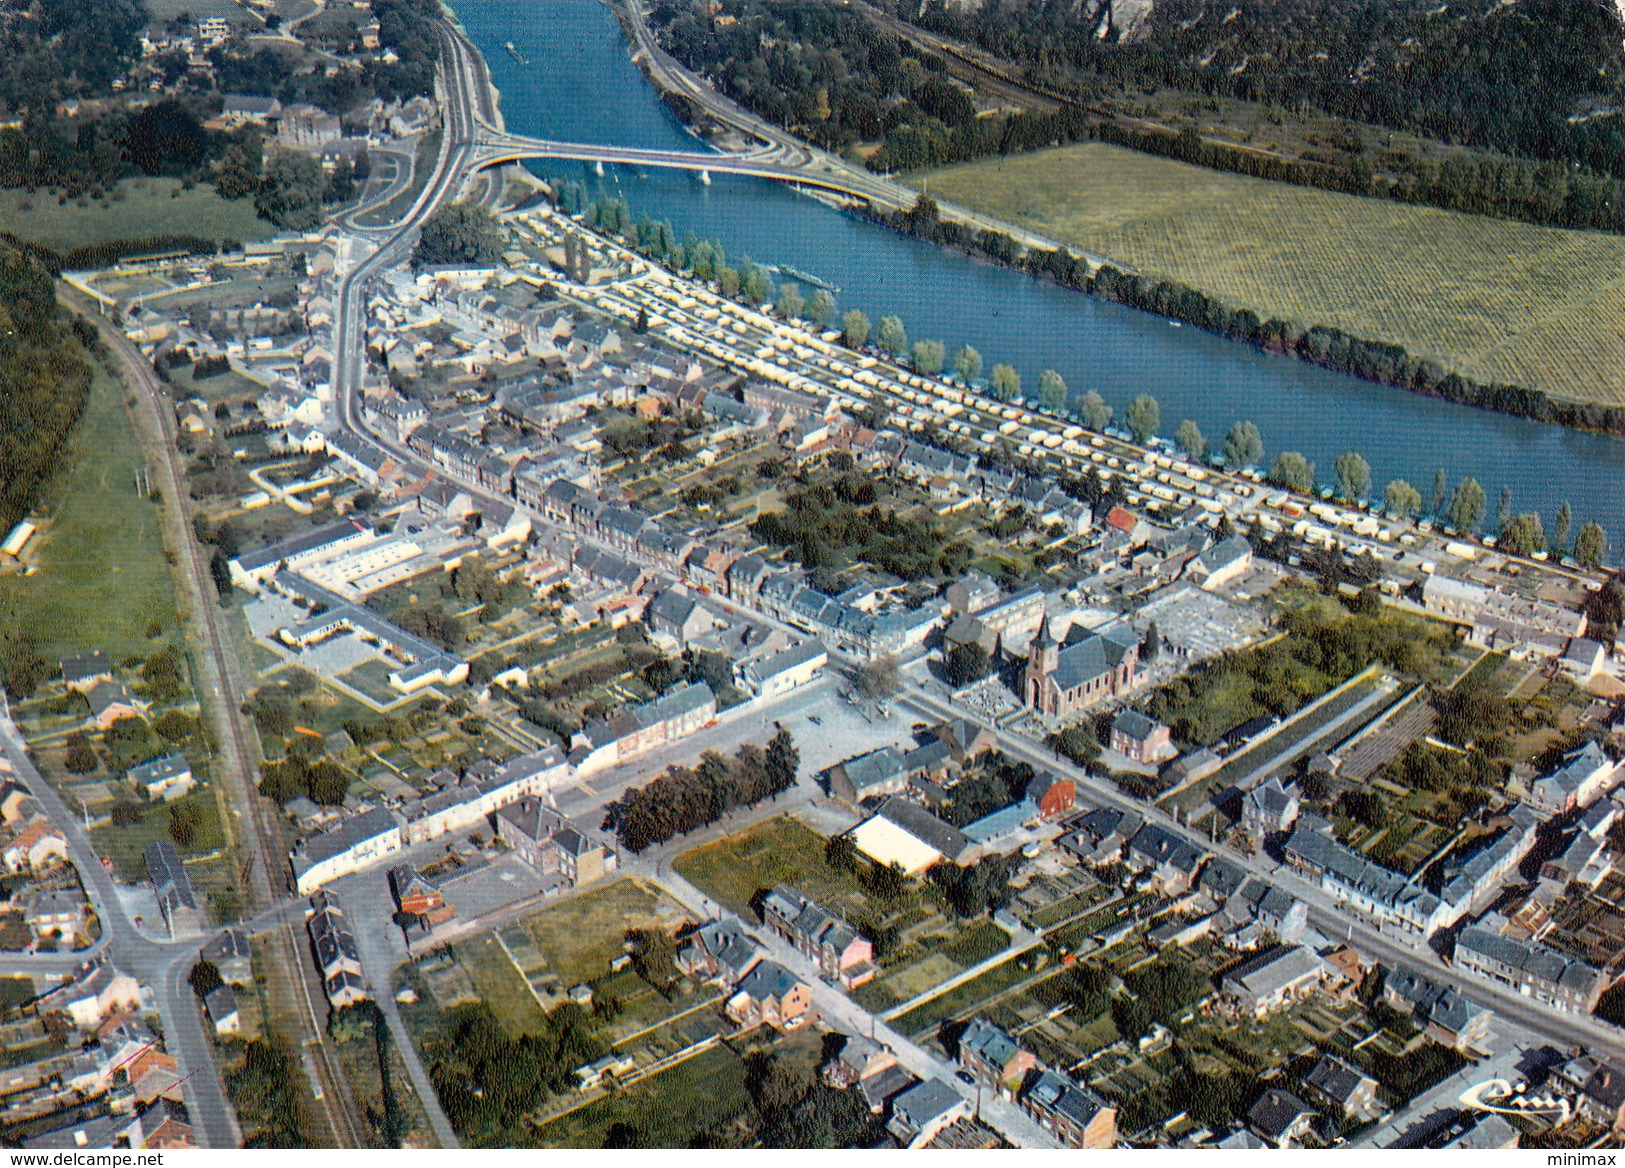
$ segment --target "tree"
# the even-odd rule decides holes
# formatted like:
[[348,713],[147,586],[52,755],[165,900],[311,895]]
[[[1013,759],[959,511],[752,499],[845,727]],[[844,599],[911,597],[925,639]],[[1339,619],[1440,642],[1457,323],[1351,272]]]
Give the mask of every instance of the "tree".
[[1574,559],[1584,567],[1593,568],[1600,566],[1607,554],[1608,544],[1604,531],[1600,524],[1594,521],[1589,521],[1581,527],[1575,540]]
[[950,685],[957,690],[981,680],[989,675],[992,663],[988,653],[979,643],[973,640],[956,645],[948,654],[945,660],[945,674]]
[[190,848],[196,840],[198,830],[201,825],[202,816],[198,806],[188,802],[171,804],[167,830],[170,837],[181,848]]
[[982,357],[978,350],[968,344],[961,347],[954,356],[954,368],[962,381],[971,382],[980,378],[983,367]]
[[731,266],[724,266],[719,269],[717,276],[719,290],[724,297],[734,298],[739,295],[742,286],[740,270]]
[[843,833],[829,837],[825,846],[824,856],[826,864],[838,871],[854,872],[858,869],[860,858],[855,844],[849,835]]
[[1019,373],[1009,364],[1000,363],[994,365],[991,375],[990,387],[994,398],[1000,401],[1008,402],[1016,398],[1021,390],[1021,379]]
[[787,282],[780,286],[777,299],[776,309],[780,317],[787,320],[800,317],[804,309],[804,300],[799,286],[792,282]]
[[854,309],[846,312],[843,318],[843,341],[850,349],[862,349],[866,343],[870,332],[870,322],[862,312]]
[[125,134],[124,150],[130,162],[147,174],[180,176],[195,173],[209,155],[208,135],[188,108],[179,100],[167,99],[147,106],[134,118]]
[[198,728],[197,720],[178,711],[171,710],[166,712],[153,723],[153,729],[159,736],[172,743],[183,741],[197,732]]
[[1553,535],[1550,546],[1553,555],[1560,558],[1567,554],[1569,537],[1572,525],[1572,510],[1568,501],[1564,500],[1557,511]]
[[883,315],[880,321],[877,333],[877,341],[880,346],[894,356],[901,358],[907,352],[908,346],[906,331],[900,317],[893,315]]
[[1148,625],[1141,644],[1140,653],[1140,659],[1148,664],[1155,661],[1160,653],[1161,647],[1161,636],[1157,623],[1153,620]]
[[200,959],[194,964],[188,976],[189,983],[198,997],[202,998],[225,984],[217,966],[205,959]]
[[215,552],[208,562],[208,572],[223,605],[231,594],[231,559],[227,556],[225,547],[216,547]]
[[1175,443],[1187,457],[1194,460],[1200,460],[1206,454],[1206,440],[1200,429],[1193,420],[1185,419],[1180,422],[1175,435]]
[[1039,375],[1039,397],[1043,408],[1053,413],[1060,413],[1067,405],[1068,391],[1065,381],[1059,373],[1052,369],[1045,369]]
[[1261,435],[1255,423],[1246,420],[1234,423],[1226,436],[1223,452],[1224,462],[1232,469],[1240,469],[1257,465],[1263,454],[1263,445]]
[[343,803],[352,777],[344,768],[328,759],[323,759],[309,767],[306,778],[306,785],[309,795],[316,803],[326,806],[337,806]]
[[1143,394],[1134,398],[1125,410],[1124,418],[1137,442],[1143,444],[1156,433],[1161,423],[1160,406],[1154,396]]
[[817,289],[806,303],[803,311],[807,320],[815,324],[821,325],[827,322],[833,315],[835,307],[833,296],[826,289]]
[[263,179],[264,171],[263,152],[259,136],[255,134],[226,148],[219,160],[214,164],[213,177],[217,193],[224,199],[238,199],[254,194]]
[[651,927],[628,930],[627,939],[632,945],[631,953],[633,968],[641,978],[657,989],[664,990],[677,980],[676,951],[670,935],[663,928]]
[[1362,455],[1351,449],[1338,454],[1334,464],[1338,482],[1338,491],[1341,498],[1349,502],[1355,502],[1365,497],[1371,487],[1371,473],[1369,465]]
[[765,270],[759,264],[747,263],[741,274],[741,286],[745,299],[753,304],[760,304],[767,299],[771,289],[771,285]]
[[292,230],[309,230],[322,221],[322,198],[328,182],[315,155],[299,151],[279,151],[272,156],[265,168],[265,173],[255,197],[255,207],[260,215],[281,227]]
[[1110,425],[1113,417],[1113,411],[1098,392],[1091,390],[1084,394],[1079,403],[1079,413],[1085,425],[1097,431],[1103,430]]
[[99,760],[84,731],[75,731],[67,737],[64,759],[64,766],[72,774],[83,774],[94,772],[99,764]]
[[763,767],[770,794],[776,794],[794,786],[798,776],[800,760],[799,751],[789,730],[781,727],[769,742],[763,762]]
[[899,668],[896,658],[887,653],[859,667],[856,676],[856,684],[859,691],[865,697],[878,700],[890,697],[898,691],[900,684]]
[[465,200],[440,206],[425,221],[412,256],[413,266],[420,267],[448,264],[476,266],[487,266],[499,260],[504,249],[503,231],[496,218],[480,204]]
[[934,375],[942,371],[944,360],[944,347],[942,342],[934,340],[922,340],[914,343],[912,350],[912,366],[917,372],[927,375]]
[[1458,486],[1449,505],[1448,519],[1451,526],[1460,533],[1471,534],[1476,530],[1484,514],[1486,499],[1483,489],[1476,479],[1470,477],[1465,479]]
[[1526,513],[1517,516],[1511,520],[1501,534],[1500,543],[1502,549],[1516,555],[1530,555],[1547,547],[1541,517],[1536,513]]
[[1269,476],[1271,480],[1279,485],[1301,492],[1311,491],[1315,484],[1315,471],[1314,464],[1305,459],[1301,453],[1294,451],[1286,451],[1278,455],[1272,464]]
[[1446,500],[1447,492],[1447,482],[1444,470],[1439,468],[1435,473],[1428,500],[1428,513],[1436,518],[1442,515]]
[[1513,519],[1511,493],[1508,487],[1503,486],[1498,497],[1498,504],[1495,518],[1494,529],[1498,536],[1509,527]]
[[1422,500],[1419,492],[1404,479],[1397,479],[1389,482],[1385,488],[1384,495],[1387,509],[1401,519],[1411,518],[1419,511]]

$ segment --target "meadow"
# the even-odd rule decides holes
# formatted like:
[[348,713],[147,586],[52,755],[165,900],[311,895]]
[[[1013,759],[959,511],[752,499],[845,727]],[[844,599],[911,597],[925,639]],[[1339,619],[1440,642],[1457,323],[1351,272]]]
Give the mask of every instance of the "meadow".
[[120,386],[98,365],[86,410],[60,461],[58,471],[35,514],[46,519],[26,558],[40,565],[34,575],[0,575],[0,610],[15,618],[33,639],[36,650],[50,663],[69,653],[100,647],[114,660],[152,652],[149,627],[174,630],[177,620],[175,592],[161,528],[161,507],[136,490],[136,472],[145,462]]
[[269,238],[277,228],[257,215],[251,199],[226,200],[217,195],[212,186],[201,183],[182,191],[179,179],[139,177],[122,180],[106,200],[70,199],[63,203],[50,191],[0,190],[0,230],[64,251],[74,247],[118,242],[130,238],[174,234],[184,234],[240,242]]
[[1625,403],[1625,237],[1598,232],[1555,229],[1337,193],[1219,172],[1100,143],[1087,143],[961,165],[914,176],[935,198],[975,209],[1156,276],[1179,281],[1266,317],[1330,326],[1366,339],[1398,344],[1478,382],[1516,384],[1568,400]]

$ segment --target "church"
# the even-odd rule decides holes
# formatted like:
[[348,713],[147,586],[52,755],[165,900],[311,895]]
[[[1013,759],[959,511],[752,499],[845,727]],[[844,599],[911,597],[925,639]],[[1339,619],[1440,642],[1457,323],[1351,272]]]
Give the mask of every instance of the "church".
[[1026,705],[1044,716],[1064,718],[1083,712],[1104,699],[1125,696],[1134,683],[1140,643],[1130,627],[1109,629],[1106,633],[1088,633],[1081,639],[1064,646],[1055,636],[1046,615],[1032,641],[1023,677],[1023,699]]

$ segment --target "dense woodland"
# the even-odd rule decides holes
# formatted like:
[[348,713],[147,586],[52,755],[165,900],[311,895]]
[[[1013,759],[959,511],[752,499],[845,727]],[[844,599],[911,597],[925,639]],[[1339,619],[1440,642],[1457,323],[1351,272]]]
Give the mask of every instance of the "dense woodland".
[[[214,89],[197,89],[191,79],[158,101],[127,101],[110,88],[140,57],[140,34],[148,19],[140,0],[48,0],[25,11],[0,13],[0,57],[9,65],[0,75],[0,106],[21,115],[21,127],[0,131],[0,187],[55,190],[58,198],[110,198],[119,179],[143,173],[213,183],[226,199],[254,195],[259,212],[287,229],[307,229],[320,219],[322,205],[349,199],[359,175],[341,169],[335,178],[266,158],[259,129],[252,126],[228,133],[206,130],[202,125],[220,110],[223,93],[238,92],[277,97],[285,103],[309,102],[342,115],[375,97],[387,100],[432,94],[439,51],[438,6],[431,0],[377,0],[372,9],[380,24],[380,45],[395,50],[396,63],[369,55],[358,70],[327,70],[290,62],[285,46],[244,47],[235,41],[208,51],[217,78]],[[167,80],[175,84],[187,77],[186,55],[177,51],[158,60]],[[71,118],[58,115],[57,103],[66,98],[98,99]]]
[[1533,159],[1576,162],[1602,173],[1625,178],[1625,131],[1616,115],[1592,116],[1625,101],[1625,61],[1619,18],[1606,0],[1520,0],[1515,5],[1482,0],[1442,5],[1426,0],[1160,0],[1143,23],[1098,37],[1102,4],[1025,0],[969,8],[928,0],[919,16],[920,25],[969,41],[1028,68],[1033,78],[1088,99],[1165,88],[1289,107],[1306,105],[1324,113]]
[[61,452],[85,405],[91,384],[91,367],[86,358],[86,347],[95,343],[94,331],[79,323],[71,325],[55,303],[54,274],[37,256],[0,240],[0,526],[8,529],[26,514],[57,467]]
[[[1034,84],[1074,100],[1054,112],[978,113],[971,94],[943,71],[943,61],[876,27],[859,11],[818,0],[723,0],[720,18],[697,0],[659,0],[653,14],[667,48],[751,110],[831,150],[878,142],[866,162],[874,171],[908,171],[1091,138],[1255,177],[1563,226],[1625,230],[1625,132],[1613,107],[1625,101],[1619,21],[1606,4],[1552,0],[1429,16],[1421,2],[1300,0],[1290,5],[1257,1],[1211,8],[1201,0],[1160,4],[1130,37],[1094,37],[1100,4],[1019,3],[947,10],[940,0],[898,14],[987,49],[1012,62]],[[1344,125],[1299,153],[1276,153],[1176,129],[1131,114],[1144,94],[1171,91],[1205,104],[1205,120],[1222,123],[1217,98],[1236,98],[1268,106],[1273,120],[1321,117]],[[1401,131],[1471,150],[1434,158],[1370,145],[1352,123]]]

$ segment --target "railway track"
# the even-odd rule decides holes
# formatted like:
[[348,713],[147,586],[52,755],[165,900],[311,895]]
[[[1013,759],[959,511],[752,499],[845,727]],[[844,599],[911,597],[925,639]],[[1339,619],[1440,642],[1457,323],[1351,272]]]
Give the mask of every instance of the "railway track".
[[[241,711],[244,691],[237,658],[227,635],[207,558],[188,525],[183,504],[183,481],[176,464],[172,416],[163,407],[169,396],[149,363],[128,339],[78,293],[63,287],[62,300],[92,324],[123,373],[123,380],[157,437],[158,485],[176,503],[165,519],[170,524],[169,542],[183,571],[186,598],[193,625],[200,699],[213,722],[221,765],[217,770],[236,818],[235,830],[247,858],[244,886],[258,908],[271,908],[286,896],[286,879],[282,878],[281,831],[251,777],[257,773],[258,748],[244,726]],[[271,933],[278,939],[272,954],[282,976],[271,983],[286,987],[280,1013],[300,1021],[300,1046],[314,1046],[325,1089],[320,1103],[336,1146],[362,1147],[364,1129],[347,1083],[326,1047],[308,981],[316,973],[291,923]],[[231,815],[222,819],[229,835],[235,829]],[[302,1001],[291,992],[294,977],[302,991]]]

